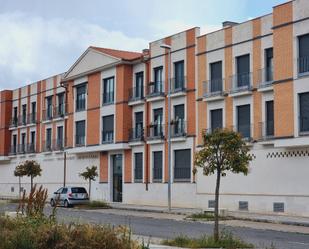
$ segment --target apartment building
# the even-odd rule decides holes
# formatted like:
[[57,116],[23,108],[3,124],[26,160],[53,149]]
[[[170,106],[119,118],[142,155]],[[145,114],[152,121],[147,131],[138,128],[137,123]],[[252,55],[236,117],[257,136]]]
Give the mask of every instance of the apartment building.
[[[305,191],[309,186],[307,182],[309,148],[309,3],[305,0],[295,0],[273,7],[273,13],[241,23],[224,22],[221,30],[201,35],[199,28],[193,28],[150,43],[141,53],[94,47],[89,47],[66,72],[15,90],[8,90],[0,92],[0,190],[3,195],[18,196],[18,180],[13,175],[14,168],[21,161],[32,159],[39,161],[43,169],[42,176],[36,179],[52,192],[66,181],[68,185],[87,185],[78,175],[86,166],[97,165],[99,170],[99,177],[92,186],[93,198],[125,203],[167,206],[168,158],[168,114],[168,69],[171,73],[171,122],[172,206],[179,207],[213,208],[215,177],[204,177],[200,169],[195,176],[192,172],[195,151],[202,145],[202,134],[218,128],[232,129],[241,133],[249,146],[254,159],[250,166],[250,172],[248,176],[230,174],[222,180],[221,197],[221,208],[257,212],[275,212],[309,216],[309,194]],[[171,62],[167,49],[161,48],[162,43],[171,45]],[[28,179],[22,179],[23,187],[29,188]]]

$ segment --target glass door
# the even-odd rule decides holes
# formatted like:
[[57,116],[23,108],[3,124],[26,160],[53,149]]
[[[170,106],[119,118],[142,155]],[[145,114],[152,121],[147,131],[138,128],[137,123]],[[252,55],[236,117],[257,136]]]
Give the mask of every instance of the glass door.
[[113,202],[122,202],[122,181],[123,183],[122,174],[122,155],[120,154],[116,155],[113,155],[112,157],[113,171]]

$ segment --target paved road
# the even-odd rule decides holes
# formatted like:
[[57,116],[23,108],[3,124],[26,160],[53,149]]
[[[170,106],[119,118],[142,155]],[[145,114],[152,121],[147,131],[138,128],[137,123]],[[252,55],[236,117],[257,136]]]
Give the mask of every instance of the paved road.
[[[106,211],[90,211],[71,209],[67,209],[59,208],[57,212],[58,220],[66,222],[75,221],[101,224],[124,225],[130,226],[134,234],[159,238],[172,238],[180,234],[195,237],[205,234],[212,234],[213,224],[208,224],[179,220],[164,218],[157,218],[141,216],[123,215],[122,212],[114,213]],[[309,249],[309,235],[295,233],[281,232],[269,230],[265,226],[265,230],[239,227],[221,226],[221,228],[231,232],[246,241],[252,243],[258,247],[263,248],[270,246],[272,242],[277,249]],[[15,210],[15,206],[10,204],[11,205],[0,205],[0,212],[7,210]],[[49,212],[50,208],[47,208],[47,212]]]

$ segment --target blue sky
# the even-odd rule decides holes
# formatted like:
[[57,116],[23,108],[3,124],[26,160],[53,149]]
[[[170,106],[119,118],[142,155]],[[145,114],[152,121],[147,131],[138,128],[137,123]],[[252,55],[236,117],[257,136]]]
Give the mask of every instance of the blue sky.
[[139,51],[147,47],[149,42],[190,27],[199,26],[203,33],[219,29],[222,22],[227,20],[239,22],[272,12],[272,6],[285,2],[281,0],[193,0],[155,0],[151,1],[143,0],[116,0],[112,1],[100,0],[55,0],[51,1],[33,0],[0,0],[0,31],[2,35],[0,42],[0,89],[11,89],[66,71],[89,45],[93,45],[118,49]]

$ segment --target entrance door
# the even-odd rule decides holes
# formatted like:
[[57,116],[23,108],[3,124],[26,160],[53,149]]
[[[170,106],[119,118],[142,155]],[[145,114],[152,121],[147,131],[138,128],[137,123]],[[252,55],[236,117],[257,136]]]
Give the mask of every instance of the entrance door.
[[120,154],[116,155],[113,155],[112,157],[113,169],[113,202],[122,202],[122,161],[122,155]]

